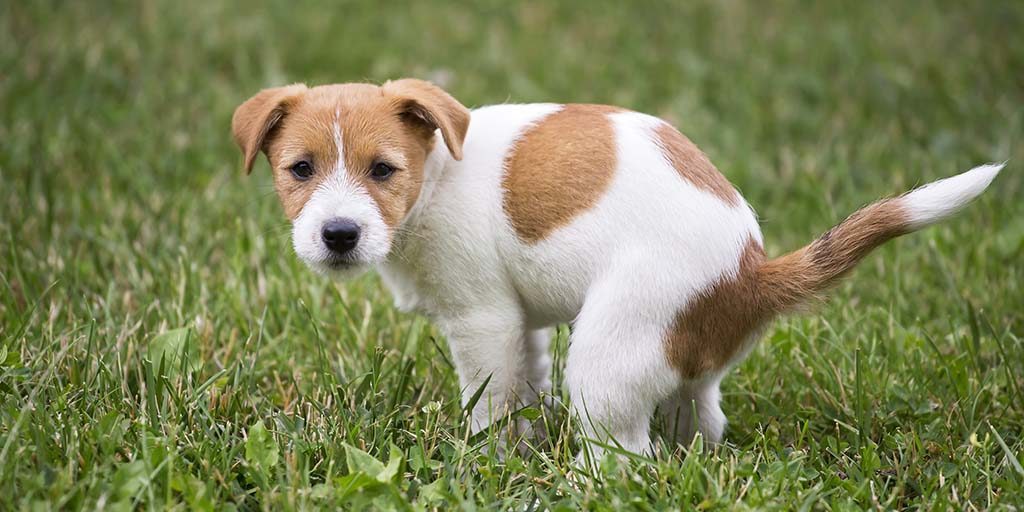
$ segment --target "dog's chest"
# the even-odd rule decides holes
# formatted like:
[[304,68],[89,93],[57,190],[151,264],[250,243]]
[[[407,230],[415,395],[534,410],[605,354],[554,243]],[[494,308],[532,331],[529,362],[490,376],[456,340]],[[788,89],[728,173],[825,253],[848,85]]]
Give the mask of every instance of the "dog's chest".
[[435,319],[458,316],[476,308],[501,307],[519,309],[528,327],[539,328],[571,321],[580,310],[588,283],[594,272],[594,260],[554,251],[525,246],[504,233],[491,233],[495,237],[490,239],[453,236],[431,236],[432,230],[421,228],[413,240],[403,245],[400,257],[393,258],[379,269],[384,282],[393,295],[396,307],[404,311],[414,311]]

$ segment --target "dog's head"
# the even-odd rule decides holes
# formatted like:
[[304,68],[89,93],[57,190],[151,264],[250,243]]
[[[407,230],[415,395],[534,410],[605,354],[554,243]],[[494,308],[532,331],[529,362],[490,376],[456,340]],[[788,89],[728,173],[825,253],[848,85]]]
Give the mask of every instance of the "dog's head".
[[297,254],[313,269],[329,274],[353,275],[370,264],[383,262],[389,253],[395,232],[418,199],[423,181],[423,165],[435,143],[435,132],[439,131],[450,154],[458,161],[471,116],[466,108],[441,89],[423,80],[407,79],[388,82],[383,85],[357,84],[328,85],[310,88],[300,84],[263,90],[237,108],[232,119],[233,136],[243,152],[245,169],[249,173],[260,150],[266,154],[273,172],[275,186],[286,215],[293,223],[293,245]]

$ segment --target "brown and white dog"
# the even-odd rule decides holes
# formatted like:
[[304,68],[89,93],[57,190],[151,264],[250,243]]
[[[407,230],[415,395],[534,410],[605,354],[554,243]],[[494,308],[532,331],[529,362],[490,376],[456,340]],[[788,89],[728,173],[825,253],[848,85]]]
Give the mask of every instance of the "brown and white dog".
[[434,84],[406,78],[379,85],[286,86],[261,91],[236,109],[231,126],[249,172],[260,150],[267,154],[284,212],[292,222],[294,251],[312,268],[325,274],[347,276],[375,265],[401,308],[425,313],[448,337],[466,402],[486,381],[486,391],[472,413],[473,429],[480,429],[509,409],[534,400],[550,386],[549,328],[559,323],[573,324],[565,377],[572,401],[591,437],[611,437],[629,451],[649,452],[649,424],[656,409],[669,416],[676,440],[687,443],[699,430],[707,441],[719,442],[726,422],[719,406],[719,383],[730,368],[743,358],[769,321],[826,290],[877,245],[950,216],[982,192],[1003,166],[990,164],[865,207],[805,247],[775,259],[766,258],[756,217],[749,205],[690,140],[659,118],[610,106],[574,104],[504,104],[469,110]]

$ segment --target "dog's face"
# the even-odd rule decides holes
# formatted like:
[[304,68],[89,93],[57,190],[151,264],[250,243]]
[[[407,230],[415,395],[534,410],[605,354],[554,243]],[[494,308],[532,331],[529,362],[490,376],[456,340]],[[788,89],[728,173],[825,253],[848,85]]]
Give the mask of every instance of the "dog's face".
[[293,226],[293,247],[300,258],[316,271],[342,276],[356,274],[368,265],[384,261],[390,252],[395,232],[418,199],[423,181],[424,164],[435,143],[435,131],[439,130],[452,157],[461,160],[462,144],[469,125],[469,111],[441,89],[421,80],[405,79],[378,86],[367,84],[344,84],[308,88],[302,84],[263,90],[237,108],[232,121],[234,136],[242,150],[247,173],[261,150],[266,154],[273,172],[275,187],[285,212]]

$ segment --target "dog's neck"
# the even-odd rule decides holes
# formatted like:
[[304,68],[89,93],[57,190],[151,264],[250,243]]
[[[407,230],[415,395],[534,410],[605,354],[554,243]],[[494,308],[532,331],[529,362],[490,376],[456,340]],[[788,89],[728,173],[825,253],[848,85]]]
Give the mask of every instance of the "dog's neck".
[[[455,161],[444,144],[437,142],[425,160],[423,171],[423,182],[419,196],[411,209],[395,232],[391,250],[386,261],[378,265],[377,269],[394,298],[396,306],[403,311],[417,311],[425,313],[423,300],[418,291],[418,278],[416,261],[421,250],[422,234],[419,234],[423,211],[434,201],[434,195],[440,182],[444,177],[450,165]],[[439,133],[436,142],[440,141]]]
[[423,180],[418,198],[413,205],[397,229],[395,230],[391,253],[387,260],[402,259],[401,255],[409,248],[411,232],[414,232],[424,210],[434,199],[434,195],[450,164],[455,161],[444,144],[440,142],[441,136],[437,133],[434,146],[428,154],[423,164]]
[[419,196],[416,201],[403,220],[399,231],[403,231],[409,226],[415,225],[424,208],[433,200],[433,196],[439,182],[443,179],[446,169],[454,160],[444,144],[440,142],[441,135],[437,133],[434,146],[424,161],[423,170],[423,180]]

